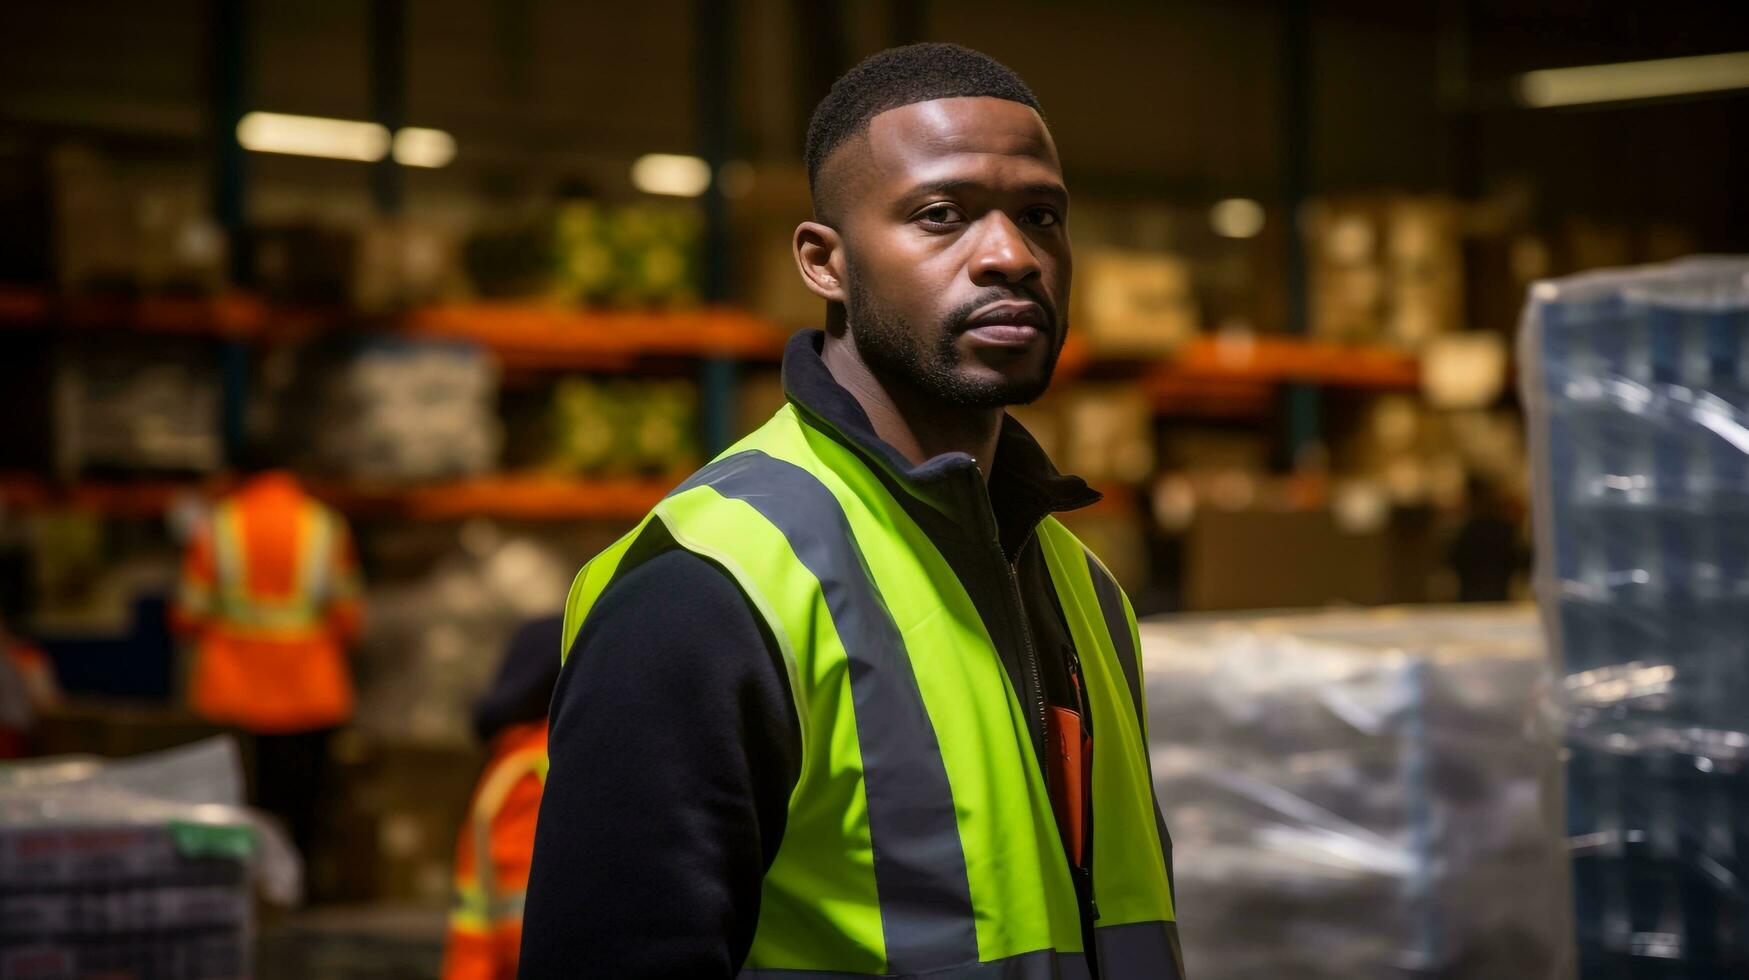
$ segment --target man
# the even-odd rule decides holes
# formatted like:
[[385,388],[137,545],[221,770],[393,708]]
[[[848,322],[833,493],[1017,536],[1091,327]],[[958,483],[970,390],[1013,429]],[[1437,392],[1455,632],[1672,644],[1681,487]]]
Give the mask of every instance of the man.
[[307,857],[314,837],[316,809],[328,768],[328,746],[332,731],[352,716],[353,693],[345,649],[361,625],[360,583],[350,535],[343,518],[310,496],[292,474],[281,471],[257,472],[214,507],[209,521],[196,533],[185,556],[181,583],[172,615],[173,626],[195,638],[196,649],[189,694],[192,709],[206,719],[254,733],[256,802],[285,821],[295,843]]
[[796,228],[793,250],[805,284],[828,302],[827,330],[793,337],[783,364],[788,404],[761,428],[684,483],[629,535],[589,563],[574,584],[565,622],[570,650],[553,706],[550,777],[539,824],[524,935],[523,977],[1180,977],[1168,865],[1171,850],[1151,794],[1133,616],[1114,580],[1052,515],[1099,499],[1080,479],[1060,475],[1003,408],[1044,392],[1065,336],[1070,279],[1067,198],[1055,149],[1032,94],[1008,69],[966,48],[932,43],[885,51],[840,78],[811,119],[806,154],[816,217]]
[[458,836],[455,864],[455,898],[450,917],[442,980],[514,980],[517,970],[523,904],[539,807],[547,770],[547,714],[560,664],[552,652],[562,643],[562,617],[550,616],[525,622],[513,636],[492,686],[475,706],[474,720],[477,737],[490,749],[490,758],[478,784]]

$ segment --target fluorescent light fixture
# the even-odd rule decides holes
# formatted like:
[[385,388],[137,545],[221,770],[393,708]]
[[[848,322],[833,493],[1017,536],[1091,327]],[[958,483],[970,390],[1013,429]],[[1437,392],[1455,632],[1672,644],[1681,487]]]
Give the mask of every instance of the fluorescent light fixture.
[[1219,201],[1211,209],[1209,218],[1212,229],[1222,237],[1241,239],[1253,237],[1260,233],[1265,223],[1265,211],[1257,201],[1243,198],[1232,198]]
[[644,193],[686,197],[698,197],[709,187],[711,180],[711,169],[705,160],[695,156],[655,153],[639,157],[632,165],[631,178],[635,187]]
[[1518,76],[1516,87],[1519,101],[1528,107],[1546,107],[1652,98],[1749,88],[1749,51],[1532,71]]
[[398,163],[405,166],[428,168],[439,168],[447,165],[454,159],[456,152],[456,140],[449,134],[441,130],[406,126],[394,134],[392,146],[392,157]]
[[387,128],[375,123],[264,112],[247,113],[237,124],[237,139],[244,148],[252,151],[370,162],[381,160],[389,150],[390,136]]

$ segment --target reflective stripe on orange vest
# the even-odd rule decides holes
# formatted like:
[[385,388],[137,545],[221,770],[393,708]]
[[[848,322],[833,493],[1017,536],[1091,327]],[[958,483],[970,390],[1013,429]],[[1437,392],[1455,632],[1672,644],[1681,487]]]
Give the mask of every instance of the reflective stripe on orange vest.
[[261,633],[305,632],[319,627],[323,607],[329,598],[328,571],[334,560],[335,535],[330,516],[314,503],[298,508],[294,573],[290,591],[276,596],[251,588],[242,508],[233,500],[220,504],[213,521],[213,541],[216,581],[214,614],[230,626]]
[[452,925],[465,929],[487,931],[506,921],[521,921],[526,889],[504,889],[499,881],[492,857],[493,823],[510,792],[523,779],[532,775],[544,786],[549,764],[544,746],[517,751],[498,760],[486,774],[468,818],[474,856],[472,876],[458,874],[456,907],[452,913]]
[[533,848],[533,823],[547,771],[545,720],[509,728],[498,736],[495,755],[476,790],[457,844],[455,888],[442,974],[444,980],[510,980],[516,972],[528,867]]

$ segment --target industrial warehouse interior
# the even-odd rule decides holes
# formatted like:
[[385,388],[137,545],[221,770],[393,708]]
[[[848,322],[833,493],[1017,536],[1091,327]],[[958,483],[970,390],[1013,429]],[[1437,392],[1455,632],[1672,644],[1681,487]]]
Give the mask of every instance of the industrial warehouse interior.
[[[964,45],[1011,68],[1036,97],[1073,203],[1061,220],[1075,259],[1049,391],[1008,410],[1059,471],[1085,479],[1099,499],[1056,515],[1118,586],[1108,680],[1146,748],[1184,977],[1200,980],[1721,980],[1749,974],[1749,4],[1696,0],[1636,5],[1559,0],[1088,0],[655,0],[634,4],[531,0],[66,0],[0,12],[0,888],[0,980],[478,980],[515,977],[522,899],[547,770],[547,704],[581,624],[579,570],[692,485],[682,482],[784,409],[797,332],[830,328],[827,304],[799,270],[798,224],[816,219],[804,151],[814,107],[864,57],[921,41]],[[764,918],[744,975],[782,976]],[[1100,953],[1096,977],[1155,976]],[[1115,777],[1093,764],[1093,805]]]

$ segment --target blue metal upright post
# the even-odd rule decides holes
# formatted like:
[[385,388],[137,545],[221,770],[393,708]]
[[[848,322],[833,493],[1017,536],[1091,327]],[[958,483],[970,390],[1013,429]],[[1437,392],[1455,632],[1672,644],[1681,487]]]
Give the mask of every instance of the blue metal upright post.
[[[731,5],[727,0],[696,0],[694,21],[696,58],[695,97],[700,155],[710,167],[711,180],[700,200],[704,216],[701,294],[707,304],[721,304],[730,298],[730,240],[727,202],[721,186],[721,170],[730,157],[734,129],[732,72],[733,20]],[[713,455],[730,444],[735,437],[737,364],[730,358],[708,358],[700,365],[699,374],[702,433],[707,454]]]
[[[1300,221],[1310,192],[1311,146],[1311,59],[1312,43],[1309,0],[1291,0],[1284,6],[1282,42],[1283,48],[1281,103],[1282,123],[1282,175],[1280,201],[1286,230],[1285,331],[1301,336],[1310,332],[1307,247]],[[1320,395],[1315,387],[1295,383],[1284,390],[1286,464],[1291,468],[1301,465],[1303,453],[1321,440]]]
[[[225,235],[229,284],[236,288],[252,280],[252,262],[246,224],[247,158],[237,138],[237,128],[247,106],[249,0],[214,0],[212,7],[210,118],[210,144],[212,155],[211,203],[213,218]],[[233,464],[241,460],[245,450],[249,371],[248,349],[241,340],[227,339],[221,343],[221,408],[220,427],[224,459]]]
[[[371,103],[374,121],[385,127],[392,136],[405,125],[405,28],[406,12],[403,0],[373,0],[371,7],[370,32]],[[402,169],[391,153],[373,165],[371,179],[373,202],[379,214],[394,215],[401,211],[404,193]]]

